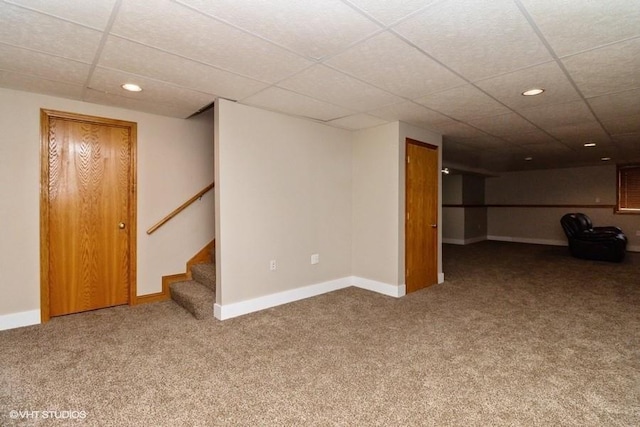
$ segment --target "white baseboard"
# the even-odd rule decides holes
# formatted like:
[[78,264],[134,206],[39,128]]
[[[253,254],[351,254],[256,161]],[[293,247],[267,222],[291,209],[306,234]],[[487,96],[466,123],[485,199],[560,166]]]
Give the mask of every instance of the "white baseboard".
[[348,287],[352,285],[351,276],[343,278],[290,290],[248,300],[230,304],[222,305],[216,303],[214,306],[214,316],[220,320],[225,320],[258,311],[300,300],[341,289]]
[[480,237],[476,237],[467,239],[461,239],[443,238],[442,241],[443,243],[448,244],[462,245],[466,245],[483,241],[487,240],[487,236],[478,236]]
[[443,236],[442,241],[442,243],[447,244],[463,245],[465,244],[465,240],[463,239],[445,238]]
[[497,241],[514,242],[518,243],[539,244],[544,245],[563,246],[567,246],[568,244],[566,240],[542,239],[524,238],[520,237],[502,236],[498,236],[488,235],[487,240]]
[[476,243],[487,240],[487,236],[477,236],[479,237],[469,238],[464,240],[464,244],[471,244]]
[[382,294],[389,296],[398,298],[404,296],[406,293],[406,285],[403,284],[398,286],[376,281],[355,276],[350,277],[353,286]]
[[[214,306],[214,317],[220,320],[225,320],[269,308],[293,302],[341,289],[353,286],[394,297],[403,297],[406,293],[406,288],[405,284],[397,286],[355,276],[351,276],[330,281],[256,298],[231,304],[221,305],[216,303]],[[445,277],[442,273],[442,281]]]
[[9,314],[5,315],[0,315],[0,330],[4,330],[11,329],[39,324],[41,323],[41,313],[39,309],[34,310]]
[[[486,240],[500,241],[521,243],[536,244],[548,245],[559,246],[568,246],[568,242],[564,240],[542,239],[536,239],[515,237],[505,236],[498,236],[488,235]],[[640,246],[628,245],[626,249],[629,252],[640,252]],[[443,243],[448,243],[443,240]]]
[[443,283],[445,281],[445,277],[444,273],[438,273],[438,284]]

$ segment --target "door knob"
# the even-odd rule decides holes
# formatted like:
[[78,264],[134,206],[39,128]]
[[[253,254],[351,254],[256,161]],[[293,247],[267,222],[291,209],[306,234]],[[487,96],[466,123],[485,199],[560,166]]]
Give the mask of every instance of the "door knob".
[[431,224],[432,229],[433,228],[437,228],[437,224]]
[[122,222],[118,224],[118,228],[120,229],[124,229],[126,227],[125,223]]

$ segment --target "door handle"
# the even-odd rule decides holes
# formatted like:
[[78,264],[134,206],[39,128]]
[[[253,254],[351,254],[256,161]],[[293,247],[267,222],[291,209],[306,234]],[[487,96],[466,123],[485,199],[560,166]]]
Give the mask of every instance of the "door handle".
[[121,229],[125,229],[126,226],[124,222],[122,222],[118,224],[118,228]]
[[437,229],[437,224],[431,224],[431,227],[435,229],[436,227]]

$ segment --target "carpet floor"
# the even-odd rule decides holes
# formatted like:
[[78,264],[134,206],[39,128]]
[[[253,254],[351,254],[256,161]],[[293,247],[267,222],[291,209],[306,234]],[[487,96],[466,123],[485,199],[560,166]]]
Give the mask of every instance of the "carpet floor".
[[334,425],[355,426],[640,426],[640,254],[631,254],[621,265],[569,258],[567,248],[494,242],[462,246],[444,245],[445,283],[396,299],[353,287],[222,322],[213,319],[198,321],[172,301],[132,307],[124,306],[55,318],[46,324],[0,332],[0,425],[177,426],[259,425],[264,426]]

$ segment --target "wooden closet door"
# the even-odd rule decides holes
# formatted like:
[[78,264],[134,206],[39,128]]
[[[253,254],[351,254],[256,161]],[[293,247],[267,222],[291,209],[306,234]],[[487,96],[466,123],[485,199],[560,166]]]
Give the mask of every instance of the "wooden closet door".
[[45,228],[47,232],[46,277],[49,301],[49,316],[56,316],[129,303],[131,286],[132,238],[135,228],[132,202],[133,188],[133,148],[135,124],[104,119],[53,113],[44,118],[47,130],[46,165],[47,184]]

